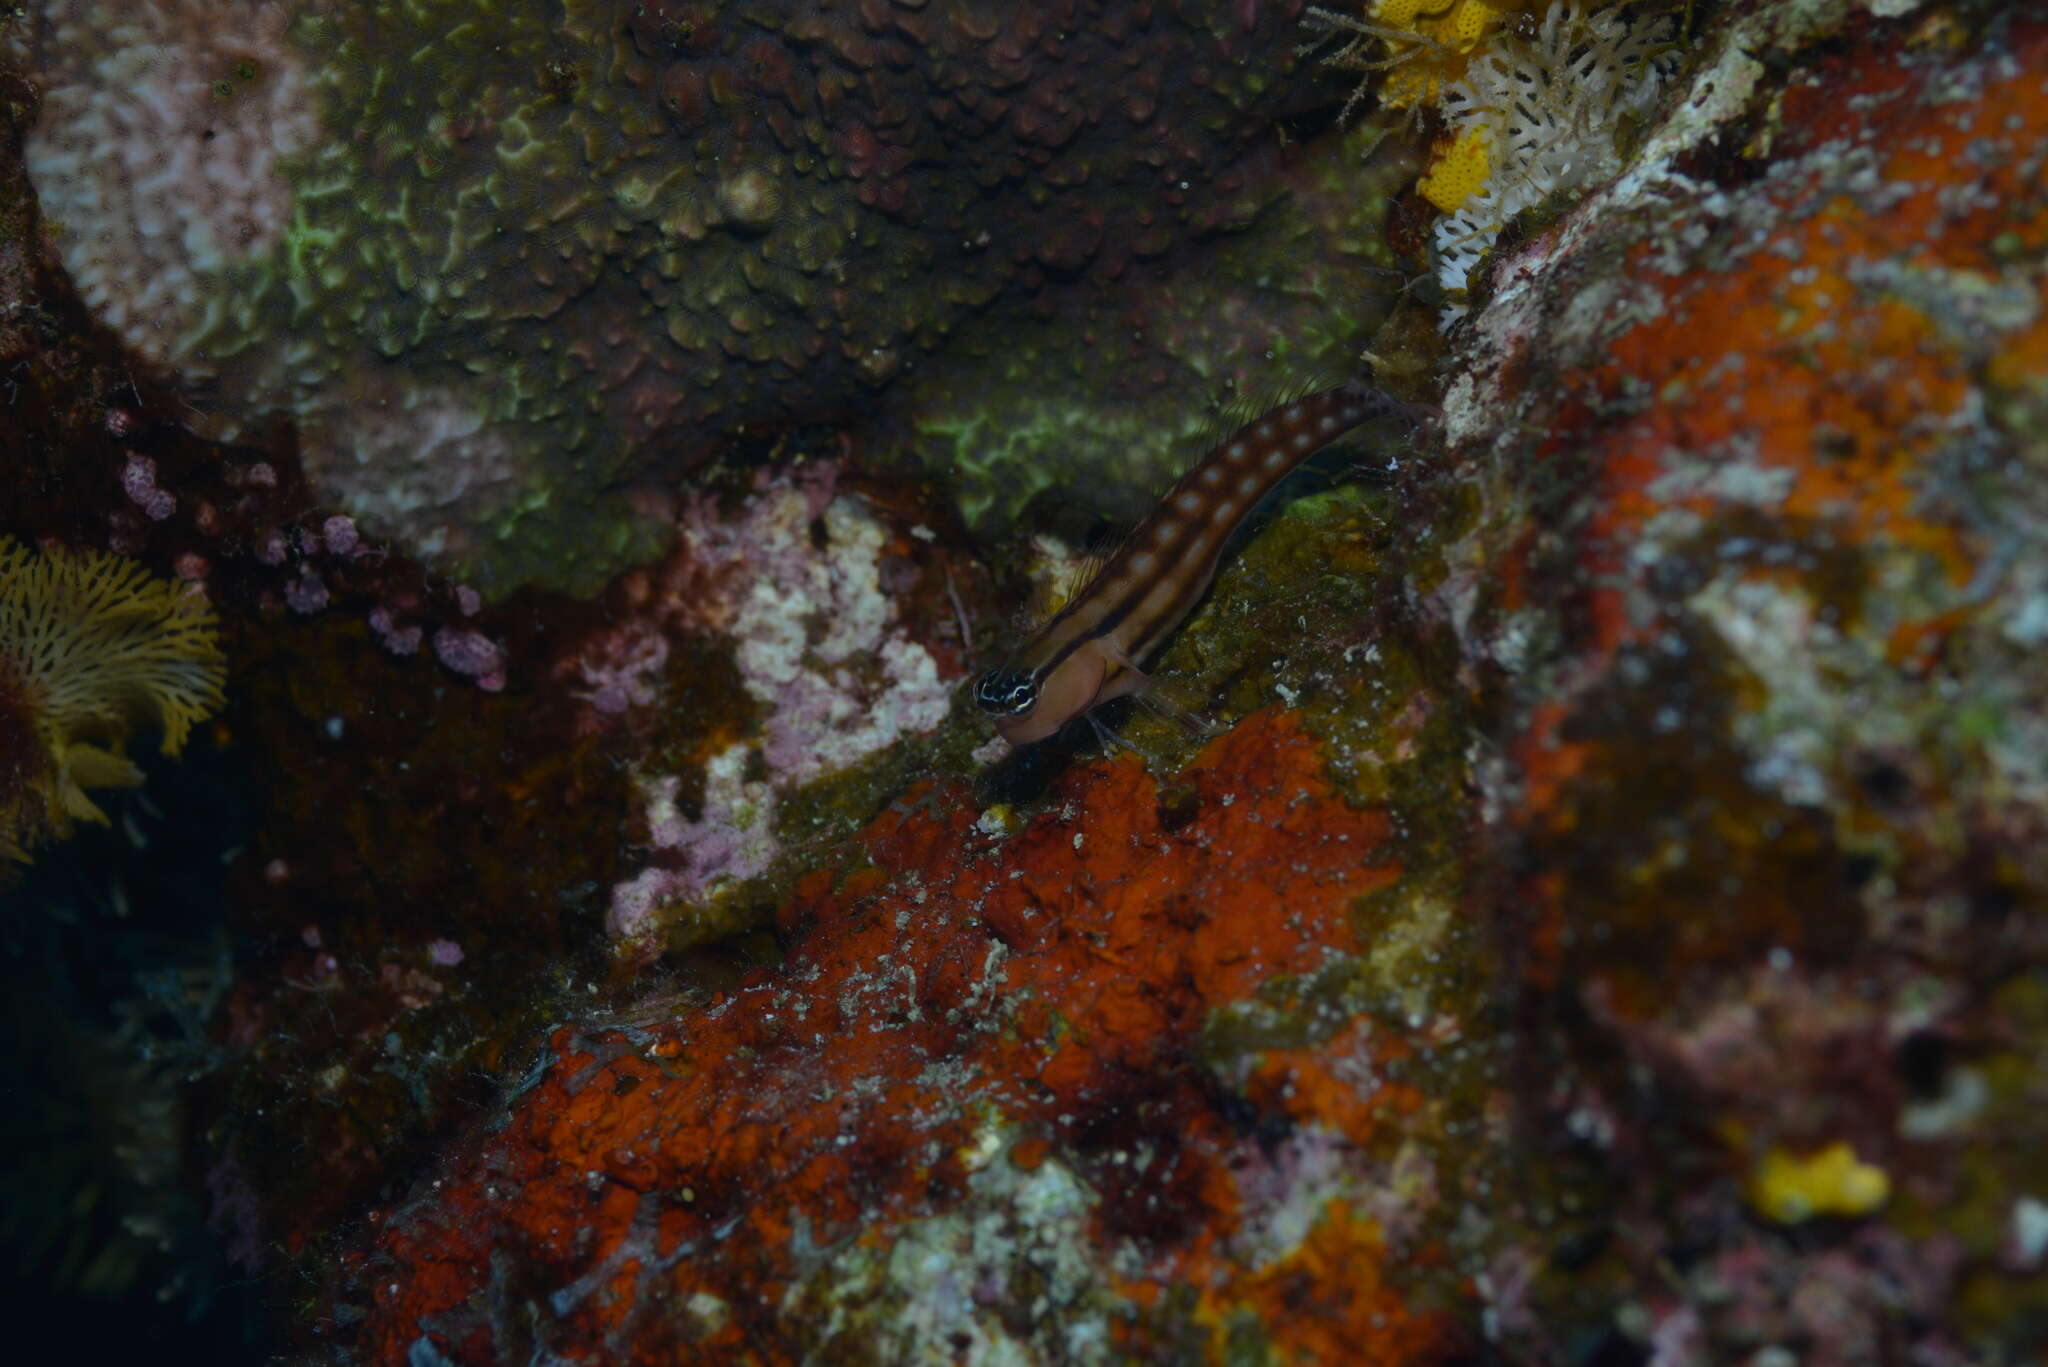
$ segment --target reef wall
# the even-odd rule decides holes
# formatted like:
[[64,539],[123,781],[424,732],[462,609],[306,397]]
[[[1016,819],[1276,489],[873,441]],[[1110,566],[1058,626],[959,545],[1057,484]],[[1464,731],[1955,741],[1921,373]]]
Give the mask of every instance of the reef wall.
[[[615,66],[570,70],[528,127],[582,128],[612,252],[649,251],[643,280],[598,270],[534,333],[491,332],[513,372],[608,309],[703,323],[710,381],[636,430],[596,365],[535,390],[613,435],[735,420],[693,476],[633,505],[658,534],[594,594],[486,593],[407,556],[429,543],[330,511],[313,424],[267,459],[230,447],[217,466],[145,419],[181,379],[122,393],[108,371],[22,340],[38,433],[94,432],[92,478],[21,501],[32,537],[123,541],[213,596],[231,671],[218,744],[242,753],[265,799],[221,886],[240,954],[204,1006],[208,1064],[182,1096],[211,1217],[298,1361],[429,1364],[507,1361],[1877,1364],[2029,1361],[2048,1328],[2048,842],[2048,22],[2004,5],[1833,0],[1676,5],[1101,6],[1093,30],[932,4],[655,6],[586,33],[579,4],[510,8],[507,54],[567,23]],[[1075,558],[1058,495],[1111,471],[1127,491],[1272,378],[1361,354],[1436,420],[1378,431],[1298,482],[1235,543],[1211,594],[1151,667],[1164,697],[1208,723],[1113,712],[1117,754],[1072,735],[1020,752],[993,741],[961,686],[1003,649],[1033,567]],[[752,188],[843,195],[877,270],[961,189],[1010,236],[929,243],[901,267],[950,324],[847,297],[872,342],[930,352],[895,376],[867,374],[765,273],[809,220],[749,224],[747,185],[681,237],[749,282],[771,352],[659,267],[667,187],[620,195],[640,164],[583,122],[644,77],[670,142],[783,167]],[[511,111],[489,132],[445,129],[446,167],[372,118],[354,149],[432,200],[496,170]],[[1038,92],[1112,50],[1141,52],[1119,106],[1057,140]],[[1015,77],[996,152],[1028,164],[983,186],[948,133]],[[297,53],[390,39],[302,5],[248,8]],[[1189,190],[1147,179],[1176,108],[1217,141]],[[375,66],[309,64],[307,82],[374,114]],[[0,259],[0,284],[33,298],[69,250],[60,221],[37,265]],[[824,149],[804,129],[837,107],[877,139]],[[18,487],[52,485],[63,442],[40,437]],[[691,344],[619,326],[611,355]],[[1140,251],[1146,211],[1178,225],[1155,258]],[[1029,187],[1099,145],[1087,181]],[[1119,229],[1081,233],[1098,184]]]

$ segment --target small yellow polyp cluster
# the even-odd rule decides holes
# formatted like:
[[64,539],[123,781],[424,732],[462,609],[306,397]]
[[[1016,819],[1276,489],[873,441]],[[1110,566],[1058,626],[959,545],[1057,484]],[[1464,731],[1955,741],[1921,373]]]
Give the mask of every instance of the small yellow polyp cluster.
[[121,752],[133,725],[160,726],[164,753],[177,753],[193,726],[220,706],[225,663],[217,642],[215,620],[204,599],[122,557],[101,551],[37,550],[0,537],[0,861],[25,860],[32,845],[68,834],[73,820],[107,821],[85,789],[137,785],[142,774]]
[[1855,1217],[1868,1214],[1884,1204],[1890,1194],[1890,1178],[1881,1168],[1862,1162],[1849,1143],[1838,1141],[1808,1155],[1799,1155],[1782,1148],[1772,1148],[1755,1164],[1746,1186],[1751,1206],[1771,1221],[1788,1225],[1819,1217]]
[[[1307,29],[1335,42],[1321,59],[1335,69],[1384,74],[1377,83],[1377,100],[1381,107],[1400,109],[1435,104],[1447,84],[1460,78],[1473,55],[1509,14],[1529,7],[1535,0],[1380,0],[1376,5],[1370,1],[1354,10],[1309,6],[1302,21]],[[1344,109],[1347,117],[1375,86],[1370,76],[1361,82]]]

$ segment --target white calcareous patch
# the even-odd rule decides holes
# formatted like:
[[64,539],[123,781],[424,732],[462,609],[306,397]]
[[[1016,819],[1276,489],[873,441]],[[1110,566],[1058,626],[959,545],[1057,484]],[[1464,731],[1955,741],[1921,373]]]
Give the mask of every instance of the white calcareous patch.
[[[1200,482],[1206,487],[1212,488],[1219,487],[1223,481],[1224,475],[1223,470],[1214,463],[1203,468],[1199,475]],[[1242,446],[1232,448],[1234,454],[1242,451]]]
[[1248,499],[1258,492],[1260,485],[1260,478],[1254,474],[1248,474],[1240,480],[1237,487],[1239,496]]
[[1188,491],[1180,494],[1175,500],[1175,505],[1181,512],[1191,515],[1201,512],[1204,501],[1200,495],[1192,491]]
[[[988,1367],[1019,1367],[1033,1362],[1095,1367],[1119,1360],[1111,1348],[1116,1320],[1099,1288],[1117,1274],[1090,1231],[1101,1193],[1055,1157],[1027,1171],[1006,1160],[982,1161],[963,1155],[970,1176],[963,1199],[940,1214],[907,1220],[892,1231],[892,1242],[848,1240],[824,1247],[785,1303],[824,1307],[820,1321],[840,1326],[856,1315],[873,1316],[875,1360],[898,1363],[973,1363]],[[900,991],[901,976],[879,963],[861,970],[878,992]],[[987,1147],[1000,1154],[1023,1135],[1007,1126]],[[948,1077],[939,1086],[963,1095],[968,1083]],[[1000,1313],[1011,1305],[1031,1307],[1028,1316]],[[988,990],[997,1010],[1008,993]],[[1142,1172],[1150,1152],[1141,1149],[1137,1170]],[[993,985],[1003,982],[998,961]]]
[[1156,568],[1158,561],[1156,555],[1150,551],[1140,551],[1131,557],[1130,566],[1133,573],[1140,576],[1148,575]]

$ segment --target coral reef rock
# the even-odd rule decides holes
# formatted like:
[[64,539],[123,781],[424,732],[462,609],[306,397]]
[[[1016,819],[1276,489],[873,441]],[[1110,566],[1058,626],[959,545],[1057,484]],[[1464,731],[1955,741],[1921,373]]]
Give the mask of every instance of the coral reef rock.
[[1257,212],[1230,172],[1248,148],[1267,148],[1297,65],[1287,7],[1106,1],[1045,6],[759,3],[745,6],[646,0],[38,0],[5,39],[45,89],[25,158],[54,242],[82,297],[139,359],[182,379],[201,428],[224,437],[290,418],[315,492],[380,535],[466,570],[488,591],[531,580],[584,589],[655,546],[666,527],[634,503],[634,486],[708,459],[705,432],[853,411],[989,302],[1069,278],[1111,279],[1194,238],[1240,228]]
[[[722,974],[639,983],[559,1018],[536,1061],[406,1194],[324,1258],[319,1321],[345,1360],[1164,1361],[1427,1363],[1479,1352],[1509,1361],[2023,1361],[2042,1337],[2043,1065],[2048,1055],[2048,685],[2043,684],[2048,235],[2048,26],[1998,7],[1823,4],[1719,6],[1596,178],[1523,214],[1472,266],[1467,313],[1450,332],[1440,445],[1373,484],[1299,499],[1240,552],[1155,672],[1230,730],[1198,750],[1167,723],[1131,722],[1137,757],[1015,756],[979,773],[942,745],[937,773],[903,779],[852,849],[814,860],[776,914],[774,948]],[[813,533],[821,561],[854,539]]]
[[[1352,809],[1322,776],[1315,744],[1288,713],[1252,717],[1193,764],[1174,802],[1132,763],[1094,765],[1062,784],[1057,803],[1009,839],[986,832],[960,784],[914,790],[869,828],[857,868],[810,877],[781,915],[799,947],[790,959],[704,1001],[646,1000],[621,1016],[557,1030],[501,1128],[388,1218],[364,1272],[369,1299],[336,1308],[349,1342],[370,1359],[484,1360],[547,1351],[636,1363],[692,1354],[715,1359],[1104,1362],[1263,1337],[1308,1361],[1359,1335],[1377,1361],[1417,1361],[1449,1351],[1459,1334],[1447,1315],[1404,1303],[1379,1270],[1414,1244],[1427,1167],[1393,1155],[1391,1140],[1435,1121],[1397,1072],[1415,1047],[1401,1036],[1270,994],[1274,1010],[1304,1014],[1288,1045],[1262,1053],[1213,1030],[1220,1014],[1274,981],[1335,976],[1360,950],[1350,906],[1400,876],[1384,812]],[[1218,1070],[1299,1120],[1290,1138],[1213,1103]]]

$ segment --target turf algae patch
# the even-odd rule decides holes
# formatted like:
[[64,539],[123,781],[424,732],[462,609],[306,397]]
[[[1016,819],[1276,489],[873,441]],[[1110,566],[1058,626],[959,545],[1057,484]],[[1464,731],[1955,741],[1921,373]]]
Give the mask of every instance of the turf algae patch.
[[[494,696],[448,678],[426,659],[394,660],[362,625],[334,614],[292,627],[239,618],[229,626],[234,734],[258,755],[264,815],[233,883],[251,955],[223,1013],[230,1061],[204,1102],[212,1177],[234,1191],[259,1263],[326,1256],[335,1225],[360,1212],[513,1073],[543,1027],[602,974],[602,889],[619,867],[630,798],[618,735],[575,735],[566,699],[537,705],[523,686]],[[679,705],[705,695],[678,688]]]

